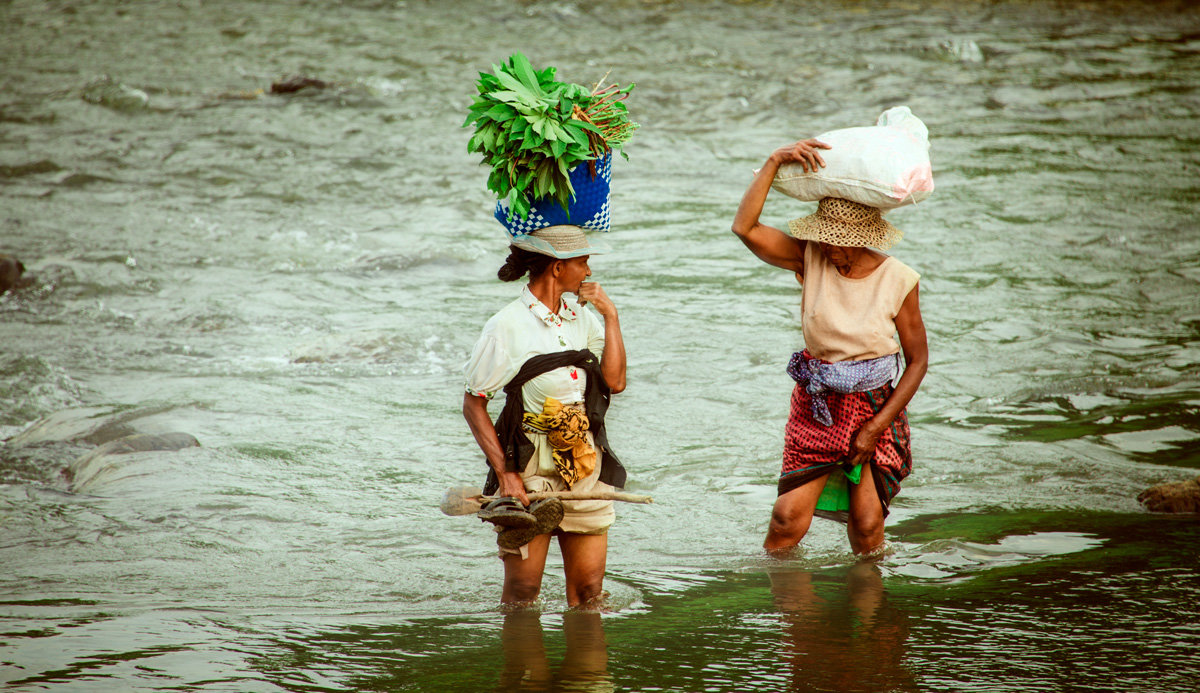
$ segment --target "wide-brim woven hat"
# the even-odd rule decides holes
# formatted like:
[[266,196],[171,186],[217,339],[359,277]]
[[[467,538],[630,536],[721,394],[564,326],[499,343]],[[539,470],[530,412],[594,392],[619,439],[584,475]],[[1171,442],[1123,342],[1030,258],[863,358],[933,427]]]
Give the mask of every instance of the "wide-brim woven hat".
[[567,259],[588,255],[605,253],[609,251],[609,247],[591,242],[584,230],[580,226],[566,225],[555,225],[541,228],[527,234],[519,234],[511,238],[512,245],[525,250],[560,259]]
[[873,247],[881,249],[888,249],[903,237],[903,232],[881,217],[883,212],[879,209],[841,198],[826,197],[820,200],[815,213],[789,222],[789,232],[796,238],[847,247]]

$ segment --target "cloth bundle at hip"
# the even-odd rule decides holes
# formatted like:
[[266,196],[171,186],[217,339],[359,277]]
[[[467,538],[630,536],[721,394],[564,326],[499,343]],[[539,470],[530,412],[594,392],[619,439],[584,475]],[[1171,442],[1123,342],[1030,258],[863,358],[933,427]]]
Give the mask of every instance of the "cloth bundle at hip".
[[587,434],[589,425],[586,413],[578,407],[566,407],[553,397],[546,397],[542,414],[524,413],[523,422],[526,427],[540,433],[545,433],[552,448],[552,456],[556,469],[569,488],[595,471],[596,453],[589,443]]

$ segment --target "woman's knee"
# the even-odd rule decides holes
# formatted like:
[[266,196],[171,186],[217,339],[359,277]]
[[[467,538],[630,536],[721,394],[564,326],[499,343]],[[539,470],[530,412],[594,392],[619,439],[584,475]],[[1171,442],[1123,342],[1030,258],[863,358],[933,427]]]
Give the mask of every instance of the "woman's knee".
[[769,527],[771,533],[784,536],[800,538],[806,533],[811,523],[812,517],[811,513],[804,512],[797,508],[795,504],[777,503],[772,511]]
[[571,585],[571,594],[568,594],[568,605],[572,607],[591,604],[597,602],[604,596],[603,583],[603,574],[595,577],[591,577],[581,582]]
[[573,566],[566,574],[566,588],[568,605],[572,607],[585,606],[598,600],[604,595],[603,586],[605,571],[603,563],[593,563],[586,566]]
[[505,580],[503,602],[531,602],[537,599],[540,593],[541,583],[540,576],[537,578],[523,577],[511,577]]
[[603,582],[606,571],[607,549],[607,536],[603,534],[590,535],[565,533],[559,537],[559,543],[563,552],[564,568],[568,605],[573,606],[584,605],[603,596]]
[[799,541],[807,532],[811,523],[817,500],[827,480],[823,477],[808,482],[777,497],[772,509],[768,535],[768,544],[772,541],[773,537],[794,543]]
[[870,515],[866,517],[853,517],[847,528],[853,548],[857,553],[867,553],[879,547],[884,542],[884,519],[882,513]]

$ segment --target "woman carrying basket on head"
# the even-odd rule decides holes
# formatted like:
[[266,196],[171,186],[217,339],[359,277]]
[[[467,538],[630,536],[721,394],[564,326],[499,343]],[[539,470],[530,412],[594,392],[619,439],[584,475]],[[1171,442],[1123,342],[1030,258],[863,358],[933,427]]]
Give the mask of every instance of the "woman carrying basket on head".
[[[794,548],[808,531],[814,513],[845,521],[852,549],[860,555],[875,552],[884,545],[884,519],[901,480],[910,472],[912,464],[906,408],[928,369],[928,348],[918,300],[918,274],[896,259],[874,249],[888,249],[902,234],[875,208],[840,198],[821,198],[815,214],[789,222],[791,236],[758,220],[773,179],[782,164],[797,163],[812,173],[826,164],[818,151],[829,146],[811,138],[773,151],[745,192],[731,230],[765,263],[794,272],[802,285],[802,326],[806,348],[793,356],[787,372],[795,379],[778,489],[764,548],[775,555]],[[902,353],[904,372],[896,382]]]
[[[538,597],[552,535],[557,536],[563,558],[568,606],[592,605],[602,598],[607,550],[607,530],[615,518],[612,500],[561,501],[551,498],[530,503],[526,492],[566,491],[601,492],[625,485],[626,471],[608,448],[603,422],[609,395],[625,389],[626,356],[616,308],[599,284],[590,281],[589,255],[606,250],[590,243],[582,228],[564,223],[516,235],[498,275],[502,281],[517,281],[528,274],[529,280],[518,297],[488,320],[465,367],[466,385],[462,412],[490,467],[485,494],[501,496],[479,512],[479,517],[502,528],[497,540],[504,565],[503,604],[530,603]],[[502,389],[506,395],[505,407],[494,425],[487,414],[487,402]],[[603,317],[603,323],[584,305],[591,304]]]
[[[535,69],[525,56],[516,52],[490,74],[480,72],[477,95],[464,125],[476,128],[467,149],[481,154],[490,171],[487,188],[499,196],[494,215],[507,231],[511,251],[497,276],[504,282],[530,277],[520,296],[488,320],[467,364],[463,414],[490,467],[484,495],[500,495],[479,512],[479,517],[498,526],[497,540],[504,563],[503,603],[513,605],[538,598],[551,537],[557,535],[563,558],[568,606],[595,605],[603,596],[608,529],[615,517],[612,500],[585,500],[577,496],[604,496],[625,484],[626,472],[608,446],[604,423],[610,395],[625,389],[625,351],[616,307],[597,283],[584,281],[590,276],[589,255],[604,251],[589,241],[584,230],[609,231],[612,152],[620,150],[636,129],[623,102],[634,86],[586,87],[554,80],[555,68]],[[502,389],[506,404],[494,424],[487,415],[487,402]],[[569,491],[577,497],[567,501],[546,497],[531,503],[527,493]]]

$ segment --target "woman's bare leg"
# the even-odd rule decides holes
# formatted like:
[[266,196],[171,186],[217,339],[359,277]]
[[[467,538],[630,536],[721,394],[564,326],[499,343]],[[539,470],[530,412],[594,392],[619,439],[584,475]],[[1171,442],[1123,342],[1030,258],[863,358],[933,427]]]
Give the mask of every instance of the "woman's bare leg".
[[806,534],[810,526],[817,501],[829,476],[825,475],[810,481],[778,497],[774,505],[767,535],[763,545],[765,550],[774,555],[780,555],[795,547]]
[[857,554],[867,554],[879,548],[884,542],[884,521],[883,508],[877,492],[873,473],[869,463],[863,466],[861,481],[857,484],[850,484],[850,506],[847,532],[852,550]]
[[504,583],[501,601],[505,604],[519,604],[532,602],[538,598],[550,543],[551,534],[538,535],[527,544],[529,557],[523,560],[519,554],[504,554]]
[[564,533],[559,536],[559,545],[563,556],[566,585],[566,599],[569,607],[587,606],[596,602],[603,596],[603,580],[606,568],[607,550],[607,535],[592,535]]

